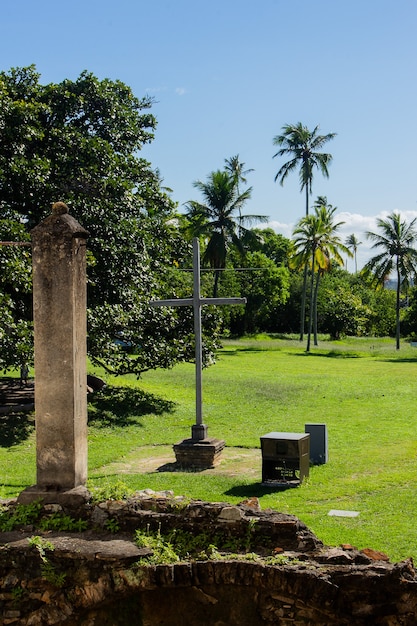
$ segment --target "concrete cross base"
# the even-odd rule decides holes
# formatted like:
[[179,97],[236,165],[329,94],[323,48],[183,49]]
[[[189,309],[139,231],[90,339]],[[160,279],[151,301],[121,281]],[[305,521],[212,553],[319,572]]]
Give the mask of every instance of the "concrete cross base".
[[39,501],[44,505],[49,504],[55,504],[59,505],[65,510],[78,510],[85,506],[91,499],[91,495],[85,486],[80,486],[70,489],[46,489],[35,485],[27,488],[18,495],[17,502],[24,505]]
[[199,440],[191,439],[186,439],[174,445],[173,447],[178,465],[185,468],[196,469],[206,469],[214,467],[219,463],[222,452],[225,446],[225,441],[214,438],[207,438]]
[[196,424],[192,426],[192,441],[206,440],[208,437],[208,429],[207,425],[203,424]]

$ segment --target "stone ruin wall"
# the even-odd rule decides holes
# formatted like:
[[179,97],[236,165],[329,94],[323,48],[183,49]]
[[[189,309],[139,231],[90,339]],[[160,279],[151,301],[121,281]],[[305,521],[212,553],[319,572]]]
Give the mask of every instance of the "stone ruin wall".
[[[169,495],[143,493],[124,501],[110,501],[88,506],[74,489],[74,496],[43,508],[46,515],[58,510],[88,519],[91,530],[80,533],[46,533],[42,535],[56,548],[48,556],[53,573],[63,575],[64,584],[55,584],[44,575],[38,550],[28,542],[28,538],[43,534],[34,527],[2,534],[0,550],[0,624],[19,626],[55,625],[76,626],[191,626],[200,625],[231,626],[281,625],[286,626],[354,625],[413,626],[417,623],[417,576],[411,559],[393,565],[382,555],[371,550],[325,547],[298,518],[271,510],[260,511],[255,499],[233,506],[227,503],[183,502]],[[231,559],[183,562],[167,565],[140,565],[137,560],[149,554],[149,550],[137,547],[131,539],[136,528],[160,528],[162,533],[176,528],[212,536],[220,532],[234,539],[251,537],[251,549],[260,556],[251,560]],[[268,565],[260,557],[267,554],[282,554],[282,564]],[[111,536],[105,529],[107,519],[116,521],[121,530]]]

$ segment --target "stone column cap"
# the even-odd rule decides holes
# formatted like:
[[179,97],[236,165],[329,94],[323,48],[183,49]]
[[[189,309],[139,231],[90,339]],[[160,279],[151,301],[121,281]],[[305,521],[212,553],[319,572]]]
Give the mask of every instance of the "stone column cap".
[[89,236],[89,232],[79,224],[75,218],[69,214],[68,206],[62,202],[57,202],[52,205],[52,214],[46,218],[40,223],[32,229],[31,234],[36,236],[48,232],[59,234],[59,233],[69,235],[74,238],[77,237],[86,238]]

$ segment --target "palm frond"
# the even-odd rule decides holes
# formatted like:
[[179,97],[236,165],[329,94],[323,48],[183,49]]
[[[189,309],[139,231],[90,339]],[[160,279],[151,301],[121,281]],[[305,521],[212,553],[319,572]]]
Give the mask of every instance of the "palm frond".
[[281,185],[282,185],[289,174],[300,164],[299,177],[301,190],[306,188],[311,193],[313,174],[315,168],[319,169],[324,176],[328,178],[328,166],[333,158],[330,154],[317,152],[326,143],[335,137],[337,133],[329,133],[326,135],[318,135],[319,126],[317,126],[311,131],[299,122],[296,124],[288,124],[283,126],[281,134],[273,137],[273,144],[281,147],[272,157],[283,157],[287,155],[292,155],[292,158],[280,168],[275,177],[275,183],[278,179]]

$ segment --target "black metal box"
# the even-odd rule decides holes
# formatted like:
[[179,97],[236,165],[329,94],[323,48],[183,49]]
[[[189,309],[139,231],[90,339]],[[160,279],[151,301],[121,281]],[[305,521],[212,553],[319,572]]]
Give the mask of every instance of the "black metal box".
[[261,437],[262,465],[262,483],[269,483],[273,482],[291,485],[300,485],[304,478],[309,477],[310,455],[310,435],[306,433],[271,432]]
[[305,432],[310,434],[310,460],[313,465],[318,465],[328,463],[328,441],[327,428],[326,424],[317,423],[311,423],[309,424],[305,424]]

